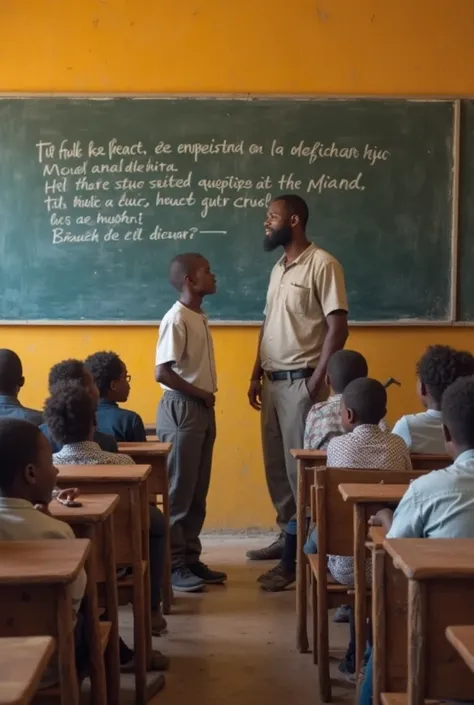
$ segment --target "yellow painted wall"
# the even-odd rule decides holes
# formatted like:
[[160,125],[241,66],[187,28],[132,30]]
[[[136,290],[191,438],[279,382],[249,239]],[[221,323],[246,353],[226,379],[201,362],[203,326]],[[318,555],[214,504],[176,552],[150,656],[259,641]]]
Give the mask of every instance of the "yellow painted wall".
[[[474,95],[474,2],[467,0],[245,0],[1,0],[0,5],[0,91],[93,92],[237,92],[426,95]],[[256,345],[256,329],[240,328],[214,329],[220,385],[218,404],[218,437],[207,527],[219,528],[270,527],[274,518],[264,482],[259,441],[258,416],[246,404],[246,389]],[[28,383],[21,397],[26,404],[40,406],[45,396],[47,370],[56,360],[69,356],[83,357],[98,349],[114,349],[126,360],[134,381],[130,404],[148,420],[153,419],[159,393],[152,376],[156,331],[148,328],[122,328],[4,327],[0,329],[0,346],[16,349],[23,359]],[[403,381],[403,388],[390,390],[390,419],[416,408],[413,365],[427,344],[439,342],[474,350],[474,334],[471,330],[440,328],[353,329],[349,345],[367,355],[372,375],[384,379],[392,375]]]

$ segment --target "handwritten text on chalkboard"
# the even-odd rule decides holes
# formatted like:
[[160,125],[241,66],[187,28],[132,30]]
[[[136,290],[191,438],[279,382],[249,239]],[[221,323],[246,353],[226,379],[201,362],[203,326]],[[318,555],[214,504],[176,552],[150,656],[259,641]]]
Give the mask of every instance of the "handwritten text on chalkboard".
[[[300,141],[290,146],[281,144],[275,139],[268,145],[239,141],[211,139],[208,143],[195,142],[171,144],[162,141],[150,146],[140,141],[124,145],[115,137],[106,144],[63,139],[58,143],[40,140],[36,144],[37,163],[43,177],[45,206],[49,218],[53,244],[115,242],[129,241],[192,240],[198,235],[227,234],[224,216],[221,230],[206,228],[206,218],[222,209],[260,209],[263,215],[275,194],[289,191],[324,196],[326,191],[335,190],[355,194],[365,190],[364,170],[376,168],[390,160],[391,152],[368,143],[357,146],[338,145],[337,140],[330,143]],[[185,210],[198,205],[200,222],[191,222],[181,229],[169,230],[160,227],[160,216],[165,208]],[[249,177],[262,156],[271,159],[272,173],[264,173],[257,179]],[[216,175],[216,157],[229,159],[229,173]],[[330,173],[333,161],[347,163],[346,175]],[[301,176],[297,167],[301,161],[312,166],[311,175]],[[288,165],[288,157],[294,158],[294,171],[288,171]],[[285,173],[281,171],[278,161],[285,156]],[[209,171],[202,176],[203,163]],[[199,164],[199,174],[194,173]]]

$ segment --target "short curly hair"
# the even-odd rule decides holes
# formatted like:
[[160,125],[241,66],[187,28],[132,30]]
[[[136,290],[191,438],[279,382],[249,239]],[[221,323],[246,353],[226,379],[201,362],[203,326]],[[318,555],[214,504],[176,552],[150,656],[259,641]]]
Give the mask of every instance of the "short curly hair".
[[441,405],[443,421],[450,433],[452,439],[457,445],[466,448],[474,448],[474,376],[465,377],[459,378],[447,388],[443,395]]
[[363,355],[356,351],[350,350],[339,350],[332,355],[328,361],[327,372],[333,391],[337,394],[342,393],[349,383],[358,378],[363,378],[368,376],[368,367],[367,362]]
[[347,385],[343,393],[343,398],[346,409],[350,409],[354,411],[356,415],[356,421],[361,424],[366,424],[377,425],[384,417],[386,413],[387,399],[387,393],[385,388],[378,380],[362,377],[354,380]]
[[44,411],[45,422],[52,436],[57,443],[64,444],[87,440],[94,423],[95,411],[93,401],[85,388],[75,380],[66,382],[57,383],[54,387],[50,397],[46,400]]
[[10,417],[0,418],[0,490],[9,491],[18,475],[23,472],[27,465],[37,463],[39,452],[39,440],[41,436],[41,431],[36,425],[27,421]]
[[85,370],[83,361],[76,359],[66,359],[54,365],[49,372],[48,385],[50,393],[55,385],[66,382],[75,381],[81,385],[85,384]]
[[434,345],[429,347],[417,364],[417,373],[420,380],[436,403],[440,404],[444,392],[453,382],[459,378],[474,375],[474,358],[471,353],[462,351],[457,351],[451,347],[440,345]]
[[84,364],[91,374],[99,391],[101,397],[105,397],[110,389],[111,383],[118,380],[122,373],[123,362],[116,353],[103,351],[91,355],[86,359]]

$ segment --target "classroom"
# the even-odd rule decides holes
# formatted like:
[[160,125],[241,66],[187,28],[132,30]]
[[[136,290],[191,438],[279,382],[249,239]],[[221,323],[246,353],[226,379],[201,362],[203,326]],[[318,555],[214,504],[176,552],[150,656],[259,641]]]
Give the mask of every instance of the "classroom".
[[[474,353],[474,211],[471,198],[474,158],[473,3],[469,0],[322,0],[266,1],[168,0],[17,0],[0,6],[0,567],[0,702],[178,703],[190,696],[211,703],[285,703],[290,699],[419,705],[426,700],[473,700],[474,614],[468,598],[474,578],[474,471],[459,415],[469,415],[470,356]],[[454,490],[460,518],[435,520],[437,495],[450,466],[465,474]],[[369,436],[354,462],[338,442],[357,435],[360,424],[389,438],[385,451],[374,456]],[[192,330],[200,346],[192,379],[175,360],[181,330]],[[294,260],[309,272],[319,247],[332,280],[291,278]],[[317,441],[316,423],[325,413],[340,429]],[[47,509],[31,522],[24,502]],[[344,365],[351,368],[344,385],[334,382]],[[26,526],[11,536],[17,511]],[[373,418],[361,400],[384,409]],[[21,480],[10,478],[17,462],[23,465]],[[190,468],[201,474],[194,489]]]

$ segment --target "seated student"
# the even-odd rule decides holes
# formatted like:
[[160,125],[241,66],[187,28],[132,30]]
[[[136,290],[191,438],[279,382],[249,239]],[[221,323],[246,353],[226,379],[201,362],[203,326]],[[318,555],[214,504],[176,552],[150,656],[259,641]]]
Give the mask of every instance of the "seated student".
[[97,427],[100,431],[114,436],[117,441],[130,442],[143,442],[147,440],[144,425],[140,416],[135,412],[119,407],[117,402],[126,402],[130,393],[130,384],[131,378],[128,374],[126,366],[115,352],[98,352],[85,359],[85,366],[90,372],[99,391],[100,396],[98,408],[96,413]]
[[[51,369],[49,375],[48,384],[50,393],[55,385],[63,382],[74,381],[78,382],[84,387],[91,397],[95,409],[97,409],[99,398],[99,392],[89,371],[85,367],[84,362],[74,359],[68,359],[54,365]],[[115,438],[111,435],[100,432],[96,429],[94,435],[94,441],[105,451],[114,453],[118,453],[118,447]],[[51,436],[46,423],[40,426],[41,430],[46,436],[52,446],[53,452],[59,451],[61,447]]]
[[[379,424],[386,414],[387,394],[382,384],[376,380],[368,378],[361,378],[353,381],[344,390],[341,405],[341,413],[342,425],[347,434],[331,439],[327,449],[327,467],[331,467],[390,470],[408,470],[412,468],[409,452],[403,440],[389,432],[380,429]],[[354,586],[354,569],[352,556],[328,555],[328,570],[337,582],[350,586]],[[339,666],[340,670],[348,675],[354,673],[355,663],[355,634],[352,610],[350,616],[351,638],[345,657]],[[367,563],[367,574],[370,579],[370,563]]]
[[469,352],[459,352],[448,346],[435,345],[428,348],[417,364],[417,391],[425,411],[416,414],[406,415],[400,418],[393,428],[393,433],[403,438],[411,453],[443,454],[445,450],[441,413],[441,401],[443,393],[457,378],[469,376],[474,374],[474,358]]
[[[453,460],[452,464],[444,470],[433,471],[417,479],[411,483],[394,513],[389,509],[383,509],[370,519],[369,524],[386,527],[388,538],[474,538],[474,376],[457,379],[443,394],[441,408],[446,451]],[[365,675],[360,697],[359,705],[369,705],[372,701],[372,658],[370,658]]]
[[[54,462],[60,465],[82,464],[119,465],[129,465],[135,463],[128,455],[106,452],[93,439],[95,434],[94,423],[95,414],[93,402],[89,393],[78,382],[69,382],[55,385],[51,395],[45,405],[45,419],[52,436],[62,449],[53,455]],[[166,621],[162,614],[160,597],[166,546],[166,527],[163,515],[158,508],[150,505],[150,574],[152,606],[152,634],[159,636],[166,628]]]
[[7,349],[0,349],[0,417],[9,417],[21,419],[29,421],[39,426],[43,421],[43,417],[41,412],[23,406],[18,399],[20,389],[24,386],[25,380],[23,373],[21,360],[17,354],[11,350]]
[[[0,541],[55,539],[74,539],[75,535],[69,525],[52,517],[48,511],[58,472],[52,461],[51,446],[38,427],[29,422],[16,419],[0,419]],[[81,605],[86,585],[86,575],[83,568],[72,585],[72,598],[76,619],[75,639],[76,645],[76,665],[81,673],[87,666],[88,658],[86,637]],[[133,668],[133,653],[120,638],[119,651],[123,671],[127,672]],[[48,668],[40,687],[46,687],[58,681],[57,667]],[[154,670],[162,670],[168,665],[168,660],[162,656],[159,665],[154,655]],[[154,693],[161,689],[165,683],[163,675],[154,685]]]
[[[332,394],[327,401],[314,404],[310,410],[306,421],[304,439],[304,448],[325,450],[333,437],[343,434],[344,430],[341,420],[341,406],[342,394],[347,385],[356,378],[367,377],[368,369],[366,360],[360,353],[350,350],[340,350],[333,354],[329,360],[327,368],[326,385],[332,390]],[[263,590],[270,592],[277,592],[283,590],[296,580],[297,529],[296,520],[291,520],[288,525],[285,537],[282,559],[276,566],[260,576],[257,580]],[[339,613],[338,622],[343,615]]]

